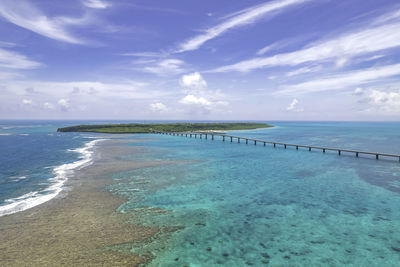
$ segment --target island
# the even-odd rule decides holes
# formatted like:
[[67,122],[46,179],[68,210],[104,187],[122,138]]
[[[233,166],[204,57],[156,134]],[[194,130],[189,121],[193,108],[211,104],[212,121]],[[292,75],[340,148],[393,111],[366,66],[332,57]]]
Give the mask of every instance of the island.
[[266,123],[241,122],[239,123],[140,123],[118,124],[89,125],[81,125],[59,128],[58,127],[57,132],[85,132],[108,133],[120,134],[125,133],[142,133],[165,132],[182,132],[205,131],[218,131],[241,130],[248,130],[262,128],[274,127]]

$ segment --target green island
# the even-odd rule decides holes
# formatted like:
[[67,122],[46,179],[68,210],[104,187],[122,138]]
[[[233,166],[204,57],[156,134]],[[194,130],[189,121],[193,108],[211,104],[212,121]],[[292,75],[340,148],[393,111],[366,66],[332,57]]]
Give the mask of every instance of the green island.
[[141,133],[164,132],[179,132],[202,131],[217,131],[240,130],[248,130],[260,128],[268,128],[273,126],[266,123],[256,123],[249,122],[245,123],[153,123],[147,124],[143,123],[121,124],[86,125],[80,125],[68,127],[58,128],[57,132],[86,132],[109,133],[121,134],[122,133]]

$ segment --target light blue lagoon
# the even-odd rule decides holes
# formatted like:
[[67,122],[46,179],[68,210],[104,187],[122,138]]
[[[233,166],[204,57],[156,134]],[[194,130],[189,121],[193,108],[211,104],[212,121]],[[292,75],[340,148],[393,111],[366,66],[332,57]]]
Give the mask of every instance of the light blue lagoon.
[[[147,246],[132,247],[132,252],[141,254],[151,250],[157,257],[152,264],[158,266],[367,266],[397,266],[400,261],[400,163],[396,160],[380,160],[333,153],[312,152],[301,150],[266,147],[251,144],[223,142],[217,137],[215,141],[164,135],[135,135],[133,139],[143,139],[144,142],[130,144],[144,147],[148,153],[131,155],[131,160],[176,160],[178,163],[114,174],[117,183],[109,188],[113,192],[127,197],[128,201],[119,207],[120,212],[128,213],[149,207],[158,207],[170,211],[164,214],[151,214],[140,218],[141,223],[154,226],[181,226],[182,230],[162,236]],[[400,153],[400,123],[338,123],[274,122],[275,128],[232,132],[233,135],[252,137],[259,139],[309,145],[320,145],[392,153]]]

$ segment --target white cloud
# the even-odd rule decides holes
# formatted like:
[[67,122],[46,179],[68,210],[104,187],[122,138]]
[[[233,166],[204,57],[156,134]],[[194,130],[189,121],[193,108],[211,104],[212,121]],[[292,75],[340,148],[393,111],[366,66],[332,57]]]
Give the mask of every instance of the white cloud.
[[345,57],[341,57],[339,58],[335,61],[335,63],[336,67],[341,68],[346,65],[349,61],[349,59]]
[[65,99],[60,99],[57,103],[59,104],[62,109],[67,110],[69,108],[70,104],[69,105],[69,100]]
[[400,90],[385,92],[386,91],[372,90],[369,93],[368,97],[367,97],[369,101],[373,108],[389,114],[399,114],[400,116]]
[[298,104],[298,101],[295,97],[292,102],[291,102],[287,108],[287,110],[291,111],[289,110],[293,110],[295,109],[297,104]]
[[23,99],[22,102],[23,105],[29,105],[33,104],[33,101],[29,99]]
[[111,4],[107,2],[100,0],[87,0],[83,2],[84,5],[90,8],[101,9],[107,8],[107,7],[111,6]]
[[324,77],[319,79],[308,81],[300,84],[284,86],[286,88],[279,91],[275,94],[295,94],[316,92],[334,90],[338,90],[346,88],[353,87],[372,82],[385,78],[397,75],[400,75],[400,63],[395,65],[390,65],[379,67],[371,68],[350,72],[329,76]]
[[143,58],[141,59],[133,60],[129,63],[136,65],[144,65],[154,63],[158,61],[154,59],[149,59]]
[[393,11],[392,11],[385,14],[379,17],[373,21],[373,24],[383,24],[391,21],[398,20],[400,17],[400,9],[398,9]]
[[180,99],[179,103],[189,106],[193,106],[200,107],[209,111],[217,108],[221,106],[225,106],[230,104],[226,101],[220,99],[225,96],[218,91],[218,90],[214,92],[208,89],[207,83],[199,72],[195,72],[185,75],[183,75],[180,80],[180,85],[183,87],[186,94],[182,99]]
[[179,74],[185,71],[183,67],[185,63],[181,60],[177,59],[166,59],[158,62],[154,65],[145,67],[142,70],[146,72],[153,73],[162,76],[168,75]]
[[225,72],[234,71],[245,72],[260,68],[286,65],[295,66],[303,63],[321,61],[321,62],[334,61],[339,66],[344,65],[350,58],[364,54],[375,52],[400,46],[400,22],[356,31],[344,34],[326,41],[315,43],[306,48],[289,53],[285,53],[263,58],[259,57],[243,61],[230,65],[225,66],[212,70],[212,72]]
[[159,102],[155,103],[150,104],[150,109],[154,112],[164,112],[168,111],[168,108],[163,103]]
[[276,15],[278,11],[282,11],[289,7],[307,2],[310,0],[283,0],[281,1],[274,1],[254,6],[248,8],[227,16],[225,21],[213,27],[206,29],[204,33],[196,36],[188,40],[181,44],[177,52],[182,52],[186,51],[195,50],[202,46],[206,42],[217,37],[231,29],[242,26],[247,25],[254,23],[259,19],[267,15],[271,16]]
[[299,101],[295,98],[294,98],[287,108],[288,111],[303,112],[304,110],[303,108],[299,108],[298,105]]
[[[4,71],[0,71],[0,80],[9,80],[17,78],[22,77],[22,75],[18,73],[14,72]],[[0,63],[0,67],[3,67],[1,63]],[[0,61],[1,62],[1,59]]]
[[316,72],[322,69],[320,68],[322,67],[317,66],[319,67],[304,67],[287,73],[286,72],[286,76],[290,77],[298,75],[307,73]]
[[363,88],[358,87],[358,88],[355,89],[354,92],[355,95],[362,95],[364,92]]
[[141,57],[158,58],[163,57],[168,55],[166,53],[152,52],[136,52],[134,53],[123,53],[118,55],[123,56]]
[[40,67],[42,64],[29,59],[25,56],[16,52],[7,50],[0,48],[0,67],[14,69],[31,69]]
[[200,73],[196,72],[190,74],[184,75],[181,77],[180,82],[181,86],[182,86],[186,88],[190,90],[188,91],[200,91],[207,88],[207,84],[205,80],[203,78]]
[[180,103],[188,105],[193,105],[208,106],[212,105],[210,104],[212,103],[203,97],[197,97],[193,95],[186,95],[185,97],[180,100]]
[[[393,86],[386,86],[385,85],[386,89],[377,88],[372,87],[364,89],[358,88],[355,90],[354,95],[360,100],[359,103],[366,105],[366,108],[362,111],[376,115],[376,114],[389,115],[400,115],[400,89],[390,88]],[[394,86],[399,86],[398,84]]]
[[229,102],[220,100],[212,100],[213,98],[211,95],[207,98],[203,96],[197,96],[190,94],[188,94],[178,102],[187,106],[192,106],[206,110],[210,111],[214,110],[215,111],[223,107],[229,106]]
[[9,22],[36,33],[55,40],[76,44],[84,44],[85,42],[75,37],[67,31],[67,26],[72,25],[82,25],[88,21],[87,17],[80,18],[60,17],[50,18],[44,14],[34,6],[29,3],[31,2],[24,0],[2,0],[0,3],[0,15]]
[[262,48],[255,53],[259,56],[260,56],[270,51],[280,49],[286,47],[303,39],[304,37],[302,38],[290,38],[288,39],[275,42]]
[[47,109],[51,110],[54,109],[54,105],[48,102],[45,102],[43,105],[44,108]]
[[269,51],[274,49],[276,47],[276,43],[273,44],[269,45],[268,45],[257,51],[256,54],[259,55],[259,56],[264,54]]
[[18,46],[17,44],[10,42],[8,42],[0,41],[0,47],[13,47]]

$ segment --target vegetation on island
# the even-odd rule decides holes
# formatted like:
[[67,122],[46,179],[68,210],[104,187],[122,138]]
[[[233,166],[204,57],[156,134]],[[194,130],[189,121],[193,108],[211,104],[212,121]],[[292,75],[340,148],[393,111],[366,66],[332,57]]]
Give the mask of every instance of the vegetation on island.
[[86,132],[109,133],[121,134],[122,133],[141,133],[164,132],[180,132],[203,131],[208,131],[212,130],[217,131],[240,130],[248,130],[260,128],[265,128],[272,127],[271,125],[264,123],[254,123],[251,122],[247,123],[158,123],[142,124],[138,123],[126,124],[115,124],[93,125],[80,125],[62,128],[58,128],[57,132]]

